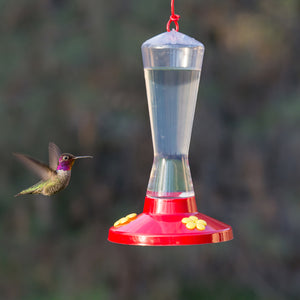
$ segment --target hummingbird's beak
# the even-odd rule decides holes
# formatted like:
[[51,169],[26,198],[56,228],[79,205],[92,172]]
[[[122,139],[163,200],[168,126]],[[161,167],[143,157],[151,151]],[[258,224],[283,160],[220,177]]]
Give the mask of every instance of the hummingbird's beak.
[[93,158],[93,156],[75,156],[74,159],[78,159],[87,158]]

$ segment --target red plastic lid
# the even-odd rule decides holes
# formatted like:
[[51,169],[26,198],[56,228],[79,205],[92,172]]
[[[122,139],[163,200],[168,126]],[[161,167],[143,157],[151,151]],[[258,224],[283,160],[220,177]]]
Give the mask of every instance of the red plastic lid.
[[167,199],[158,199],[146,197],[143,213],[137,216],[132,214],[119,220],[122,222],[116,222],[114,226],[110,228],[108,238],[109,241],[122,244],[134,245],[163,246],[173,246],[199,244],[224,242],[233,239],[232,227],[203,214],[197,212],[196,202],[194,197],[187,198]]

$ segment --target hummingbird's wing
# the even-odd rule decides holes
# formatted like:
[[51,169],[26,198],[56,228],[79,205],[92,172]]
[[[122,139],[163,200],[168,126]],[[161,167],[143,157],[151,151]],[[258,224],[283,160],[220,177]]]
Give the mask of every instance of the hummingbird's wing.
[[34,172],[44,180],[46,180],[50,178],[51,176],[55,175],[55,171],[54,171],[48,167],[48,166],[41,162],[24,154],[14,153],[14,154],[20,161]]
[[57,145],[51,142],[49,144],[48,150],[49,148],[49,167],[54,171],[55,171],[57,167],[59,162],[59,158],[61,154],[61,151]]

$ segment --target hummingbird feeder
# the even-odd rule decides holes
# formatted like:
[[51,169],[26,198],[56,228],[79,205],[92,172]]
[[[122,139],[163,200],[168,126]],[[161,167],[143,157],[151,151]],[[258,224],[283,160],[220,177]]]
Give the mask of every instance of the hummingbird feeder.
[[[167,26],[167,32],[158,35],[144,42],[142,46],[142,53],[152,136],[154,155],[154,159],[145,199],[143,212],[139,215],[132,213],[116,221],[109,231],[108,240],[116,243],[132,245],[167,246],[172,246],[212,243],[227,241],[233,238],[232,230],[230,226],[197,211],[197,207],[195,197],[188,159],[188,154],[201,71],[204,52],[203,44],[188,36],[179,32],[178,20],[179,16],[174,14],[174,4],[171,0],[171,16]],[[170,25],[174,21],[177,30],[170,30]]]

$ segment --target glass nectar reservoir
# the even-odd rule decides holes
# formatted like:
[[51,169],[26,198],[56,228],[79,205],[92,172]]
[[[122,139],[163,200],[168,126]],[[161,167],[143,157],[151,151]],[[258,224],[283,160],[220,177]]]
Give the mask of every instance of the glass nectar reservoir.
[[204,51],[204,47],[200,42],[174,30],[155,37],[145,42],[142,46],[142,51],[146,86],[150,119],[154,152],[154,159],[147,191],[147,196],[160,198],[189,197],[194,196],[194,190],[188,160],[188,155],[200,77]]

